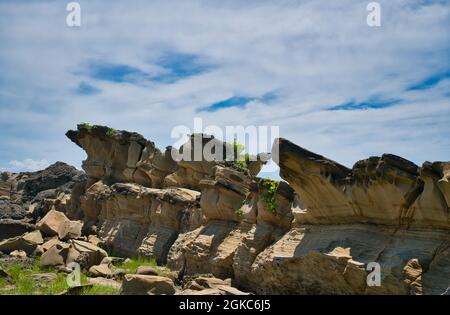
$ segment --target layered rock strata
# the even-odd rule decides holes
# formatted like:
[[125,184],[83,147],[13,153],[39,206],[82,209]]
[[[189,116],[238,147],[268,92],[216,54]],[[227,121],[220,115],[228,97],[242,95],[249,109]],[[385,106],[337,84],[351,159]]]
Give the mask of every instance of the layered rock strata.
[[[132,133],[111,131],[105,127],[79,126],[78,130],[69,132],[68,137],[87,151],[88,158],[83,165],[89,179],[79,203],[83,213],[86,231],[97,231],[113,252],[126,256],[137,255],[155,257],[159,263],[165,263],[182,277],[199,274],[211,274],[222,279],[230,278],[236,287],[263,294],[443,294],[450,286],[449,162],[426,162],[420,167],[402,158],[388,154],[359,161],[351,169],[280,138],[275,143],[273,153],[280,168],[280,175],[285,181],[278,183],[255,177],[255,172],[215,161],[174,161],[168,153],[163,154],[142,136]],[[380,267],[380,285],[370,280],[378,263]],[[192,137],[181,151],[192,150]],[[202,147],[208,143],[202,135]]]

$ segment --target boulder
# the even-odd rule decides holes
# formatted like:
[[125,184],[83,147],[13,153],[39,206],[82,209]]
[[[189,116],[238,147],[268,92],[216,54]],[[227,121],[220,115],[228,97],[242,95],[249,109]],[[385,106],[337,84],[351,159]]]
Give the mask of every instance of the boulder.
[[63,243],[56,237],[55,237],[42,244],[41,247],[43,249],[43,253],[44,252],[48,251],[51,247],[57,244]]
[[56,162],[44,170],[32,173],[24,180],[23,185],[23,201],[29,201],[35,197],[39,192],[60,187],[72,181],[74,177],[82,175],[82,173],[74,167],[66,164],[62,162]]
[[87,263],[84,267],[89,268],[95,265],[99,265],[104,258],[108,256],[107,252],[104,250],[88,242],[77,240],[71,240],[71,244],[76,251],[87,256]]
[[27,232],[30,232],[35,230],[35,225],[22,220],[4,219],[0,219],[0,240],[11,238],[22,235]]
[[120,291],[120,295],[171,295],[175,294],[176,290],[175,286],[172,280],[168,278],[164,277],[147,275],[142,275],[128,274],[124,277]]
[[31,243],[39,245],[43,244],[44,242],[42,235],[40,231],[36,230],[37,231],[30,232],[23,235],[23,239]]
[[72,239],[76,239],[80,237],[81,237],[81,233],[83,225],[84,224],[80,221],[63,221],[59,226],[58,231],[58,235],[59,239],[67,241],[67,240]]
[[89,235],[88,238],[88,242],[96,246],[98,246],[102,244],[104,244],[104,242],[99,238],[95,235]]
[[143,275],[158,275],[158,272],[153,268],[149,266],[139,266],[136,271],[136,274]]
[[101,265],[96,265],[89,268],[89,275],[92,277],[111,277],[113,273],[113,272],[109,266],[108,264],[99,264]]
[[36,249],[37,248],[37,244],[29,241],[24,238],[24,236],[18,236],[13,238],[4,240],[0,242],[0,251],[5,253],[9,253],[13,251],[18,250],[26,252],[27,255],[31,255]]
[[25,251],[21,250],[15,250],[10,253],[10,256],[17,258],[25,258],[27,257],[27,253]]
[[63,266],[76,261],[80,253],[73,248],[70,244],[63,243],[59,243],[54,245],[48,250],[43,254],[42,254],[40,262],[41,267],[54,266]]
[[12,283],[13,281],[13,280],[9,274],[4,270],[0,267],[0,279],[5,279],[7,282]]
[[89,283],[90,284],[85,284],[77,286],[70,287],[67,289],[59,293],[58,295],[80,295],[87,290],[92,288],[93,286],[93,284]]
[[57,236],[60,228],[62,224],[69,221],[69,220],[64,214],[64,213],[56,211],[57,210],[50,210],[45,216],[45,217],[40,220],[36,225],[37,229],[41,231],[45,236]]
[[103,258],[100,264],[102,265],[103,264],[112,265],[123,262],[125,259],[121,257],[115,257],[110,256]]
[[215,288],[219,286],[230,286],[231,284],[231,279],[225,280],[213,277],[206,277],[202,276],[196,278],[188,283],[185,287],[185,289],[189,289],[198,290],[206,289]]

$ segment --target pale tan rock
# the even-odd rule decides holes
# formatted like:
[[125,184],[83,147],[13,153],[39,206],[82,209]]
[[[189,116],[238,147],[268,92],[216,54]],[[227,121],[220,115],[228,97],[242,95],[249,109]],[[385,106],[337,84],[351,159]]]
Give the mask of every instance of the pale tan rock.
[[27,257],[27,253],[25,251],[21,250],[15,250],[10,253],[10,256],[18,258],[25,258]]
[[273,147],[279,151],[277,162],[280,167],[280,176],[289,182],[300,197],[305,207],[304,211],[298,212],[295,217],[298,224],[306,224],[374,223],[395,226],[426,228],[433,227],[437,228],[450,229],[450,221],[448,200],[450,200],[448,185],[448,162],[424,163],[422,168],[407,160],[391,154],[385,154],[380,157],[373,157],[359,161],[350,169],[324,157],[306,150],[285,139],[278,138]]
[[23,235],[23,239],[31,243],[33,243],[39,245],[43,244],[44,242],[41,232],[37,230],[37,231],[30,232]]
[[136,270],[136,274],[143,275],[158,275],[158,272],[153,268],[149,266],[139,266]]
[[172,280],[168,278],[164,277],[147,275],[136,275],[128,274],[124,277],[120,291],[120,295],[146,295],[150,294],[159,295],[173,295],[176,291],[175,286]]
[[132,182],[149,187],[150,186],[157,187],[162,184],[163,178],[170,173],[176,168],[176,163],[172,160],[169,149],[169,154],[162,154],[160,150],[155,147],[154,143],[147,140],[139,134],[125,131],[116,131],[107,127],[101,126],[96,126],[88,127],[85,125],[78,125],[77,131],[72,130],[66,133],[67,137],[85,150],[87,154],[87,158],[83,163],[82,167],[90,178],[119,182]]
[[9,253],[17,250],[26,252],[27,255],[31,255],[36,249],[37,248],[37,244],[29,241],[24,238],[24,236],[18,236],[13,238],[12,238],[1,241],[0,242],[0,251],[5,253]]
[[177,237],[179,233],[200,223],[196,212],[198,208],[197,204],[200,193],[192,190],[178,188],[160,189],[147,188],[136,184],[115,184],[104,191],[101,203],[101,209],[99,216],[101,223],[99,233],[100,238],[110,247],[113,254],[125,256],[138,256],[155,257],[158,263],[164,264],[170,247]]
[[63,221],[59,226],[58,231],[58,235],[59,239],[67,241],[67,240],[72,239],[76,239],[80,237],[83,224],[81,221]]
[[108,264],[99,264],[101,265],[96,265],[89,268],[89,275],[92,277],[108,277],[112,276],[113,272],[109,266]]
[[[448,291],[450,275],[449,229],[450,167],[448,162],[424,163],[422,167],[394,155],[388,154],[359,161],[351,169],[302,148],[284,139],[276,141],[274,156],[280,167],[280,176],[289,183],[281,182],[275,193],[276,211],[267,205],[264,197],[267,192],[259,180],[252,177],[261,165],[257,165],[249,172],[242,172],[226,163],[199,161],[174,163],[169,157],[170,147],[163,153],[132,133],[121,132],[106,136],[107,129],[84,130],[80,129],[70,137],[89,153],[84,167],[90,177],[86,191],[79,199],[84,213],[86,230],[97,225],[100,238],[111,251],[120,255],[156,257],[159,263],[164,263],[177,272],[180,280],[183,276],[209,273],[220,278],[233,277],[233,284],[241,290],[265,294],[443,294]],[[193,281],[190,288],[179,294],[234,294],[236,289],[220,284],[227,289],[207,288]],[[369,272],[366,268],[373,261],[381,266],[381,286],[368,285],[367,278]],[[192,153],[192,139],[182,148]],[[149,293],[144,284],[140,292]],[[201,135],[202,147],[207,143]]]
[[58,235],[58,232],[61,224],[70,220],[64,215],[64,213],[56,211],[57,210],[50,210],[36,225],[37,229],[41,231],[44,235],[49,236],[54,236]]
[[40,262],[41,267],[54,266],[63,266],[75,261],[79,257],[80,253],[76,250],[70,244],[62,243],[58,243],[49,248],[41,257]]
[[88,242],[96,246],[98,246],[104,242],[101,239],[94,235],[89,235],[88,238]]
[[107,252],[104,250],[88,242],[86,242],[78,240],[71,240],[70,243],[73,248],[78,252],[87,256],[86,266],[85,267],[89,268],[89,267],[100,264],[103,259],[104,258],[108,256]]
[[42,246],[41,246],[44,252],[47,251],[54,245],[62,243],[57,237],[55,237],[42,244]]

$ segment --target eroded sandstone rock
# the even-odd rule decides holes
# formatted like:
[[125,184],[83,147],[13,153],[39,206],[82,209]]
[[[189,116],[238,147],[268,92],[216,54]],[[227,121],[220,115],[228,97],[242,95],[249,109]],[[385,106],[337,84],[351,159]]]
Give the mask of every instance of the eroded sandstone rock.
[[[280,175],[291,184],[300,197],[307,210],[297,213],[296,222],[304,224],[334,224],[359,222],[381,224],[395,226],[411,226],[428,228],[433,227],[450,229],[449,207],[447,201],[449,197],[448,185],[449,169],[448,162],[425,163],[421,169],[413,163],[397,156],[385,153],[382,157],[373,157],[358,162],[350,169],[324,157],[306,150],[285,139],[279,138],[273,146],[279,150],[279,158],[276,162],[280,165]],[[421,210],[420,205],[425,205]]]
[[[269,196],[264,181],[254,177],[260,165],[249,171],[230,164],[213,161],[183,161],[176,163],[169,156],[170,150],[163,153],[137,134],[111,131],[105,127],[79,126],[77,132],[69,132],[68,136],[88,152],[84,167],[90,179],[79,199],[83,214],[85,231],[99,231],[99,237],[118,255],[155,257],[160,264],[166,262],[170,268],[178,272],[179,277],[207,273],[223,279],[231,278],[233,284],[246,291],[281,294],[444,294],[450,285],[449,230],[449,162],[424,163],[422,167],[395,155],[386,154],[357,162],[351,169],[324,157],[301,148],[285,139],[278,139],[274,147],[282,178],[288,182],[280,182]],[[379,263],[381,268],[381,286],[368,286],[367,281],[369,263]],[[225,294],[229,291],[195,284],[189,290],[211,294]],[[181,150],[192,153],[192,138]],[[207,145],[203,134],[200,138],[202,147]],[[140,292],[148,293],[145,284]]]
[[123,295],[171,295],[175,294],[176,290],[175,286],[172,280],[168,278],[164,277],[148,275],[139,275],[127,274],[124,278],[120,290],[120,294]]
[[101,186],[105,189],[99,193],[101,197],[96,201],[95,210],[88,208],[90,213],[86,216],[93,217],[91,213],[98,215],[97,219],[99,223],[99,235],[111,249],[112,253],[128,256],[142,256],[155,257],[159,263],[164,263],[166,259],[168,250],[180,232],[194,228],[201,224],[201,214],[199,215],[198,204],[199,192],[181,188],[154,189],[135,184],[124,184],[118,183],[111,186]]
[[58,235],[58,232],[60,228],[63,224],[65,224],[70,221],[69,220],[63,213],[55,210],[52,210],[48,212],[44,218],[38,222],[36,226],[44,235],[49,236],[54,236]]
[[83,163],[83,168],[91,179],[98,180],[102,180],[107,183],[122,182],[131,182],[143,185],[149,187],[157,187],[161,185],[165,176],[174,171],[176,164],[171,158],[170,152],[170,148],[163,153],[155,147],[154,143],[147,140],[139,134],[125,131],[119,131],[103,126],[92,126],[85,124],[81,124],[76,131],[72,129],[66,133],[67,137],[86,151],[88,157]]

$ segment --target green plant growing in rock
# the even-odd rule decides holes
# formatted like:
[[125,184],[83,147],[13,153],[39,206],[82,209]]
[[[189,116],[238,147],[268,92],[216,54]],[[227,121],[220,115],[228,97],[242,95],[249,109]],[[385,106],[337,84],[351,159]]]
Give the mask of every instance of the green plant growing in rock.
[[89,131],[91,131],[92,130],[94,126],[88,123],[83,123],[81,124],[82,128],[87,129]]
[[233,141],[234,157],[234,164],[238,169],[249,172],[249,166],[250,160],[253,156],[248,153],[241,155],[241,153],[245,150],[245,146],[239,143],[235,140]]
[[113,137],[117,132],[117,130],[113,128],[108,128],[107,132],[106,133],[107,136],[109,137]]
[[278,187],[279,183],[280,182],[270,179],[263,179],[261,183],[262,187],[266,189],[262,195],[262,198],[266,205],[268,211],[275,214],[278,206],[276,202],[276,191]]
[[243,214],[242,205],[241,207],[235,210],[235,214],[239,217],[243,216]]

